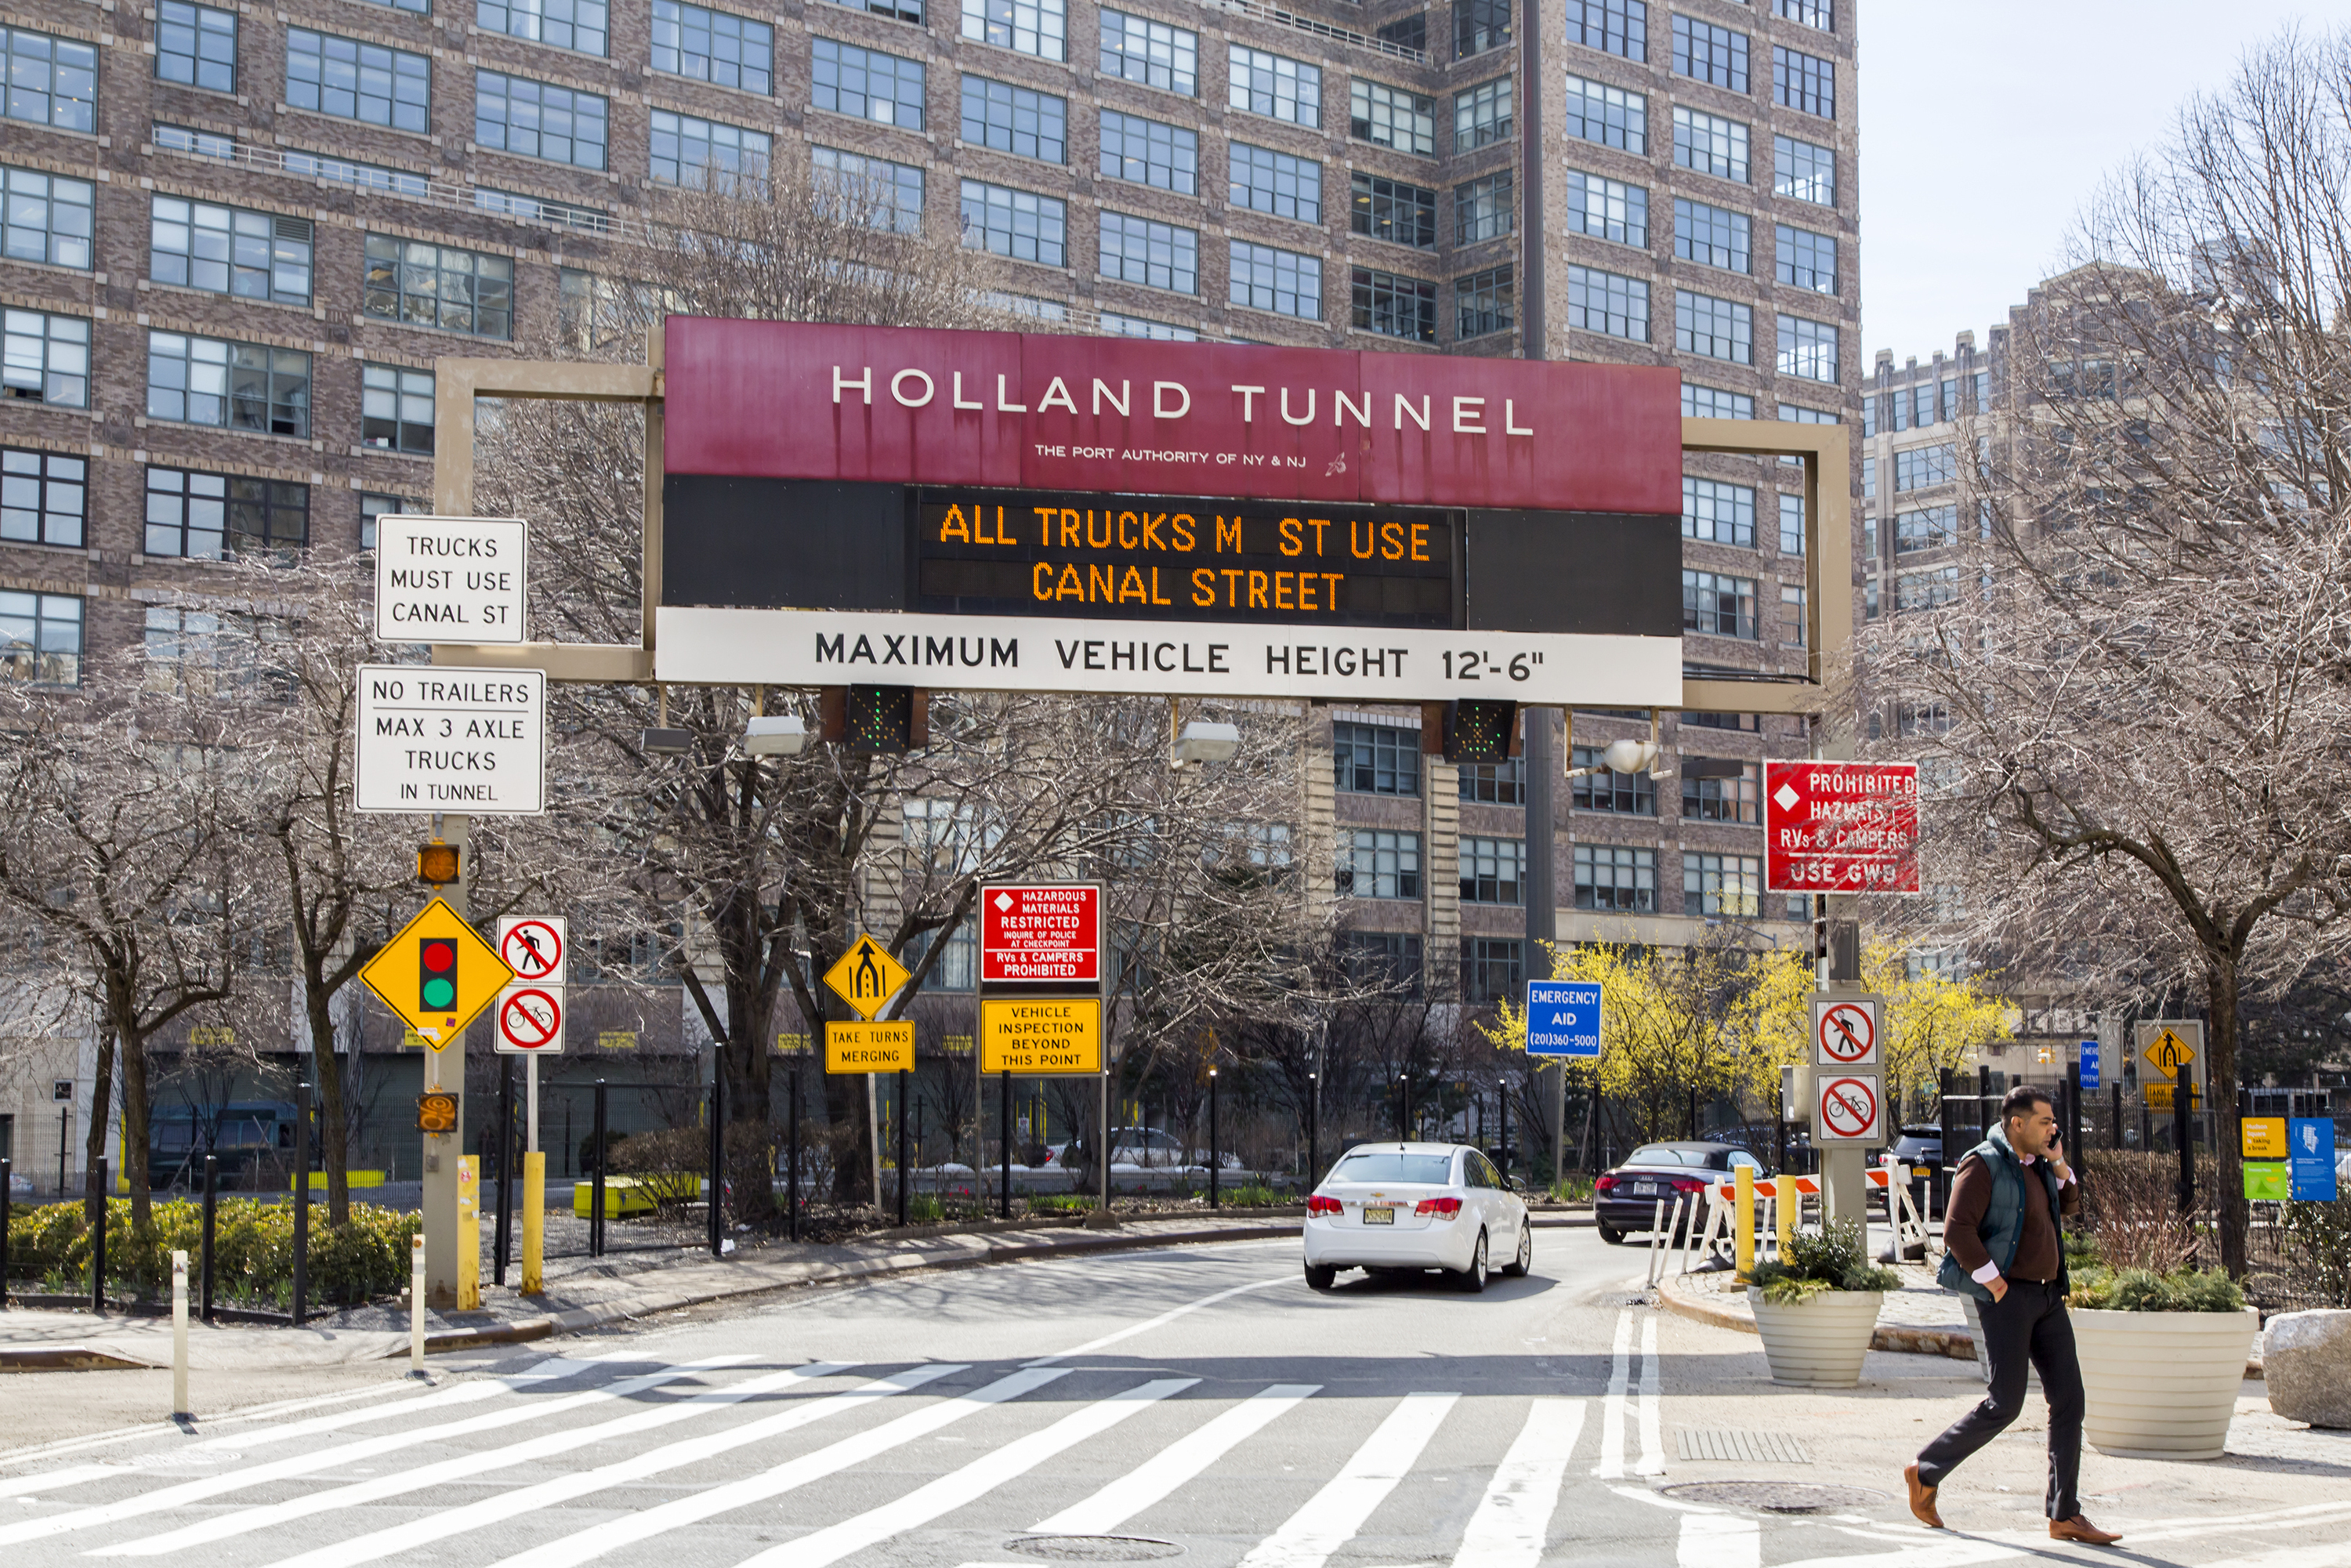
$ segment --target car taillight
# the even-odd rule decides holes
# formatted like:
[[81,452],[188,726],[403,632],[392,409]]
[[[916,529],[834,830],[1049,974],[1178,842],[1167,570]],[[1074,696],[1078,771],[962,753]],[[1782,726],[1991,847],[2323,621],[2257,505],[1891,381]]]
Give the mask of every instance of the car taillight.
[[1595,1178],[1594,1192],[1608,1192],[1617,1186],[1618,1179],[1614,1174],[1606,1174]]
[[1337,1199],[1317,1194],[1310,1197],[1307,1207],[1309,1215],[1339,1215],[1342,1211],[1342,1205]]
[[1416,1207],[1416,1214],[1421,1216],[1431,1216],[1447,1219],[1457,1217],[1461,1207],[1461,1200],[1456,1197],[1425,1198],[1419,1201]]
[[1671,1179],[1671,1185],[1677,1193],[1694,1193],[1703,1191],[1708,1184],[1700,1178],[1676,1177]]

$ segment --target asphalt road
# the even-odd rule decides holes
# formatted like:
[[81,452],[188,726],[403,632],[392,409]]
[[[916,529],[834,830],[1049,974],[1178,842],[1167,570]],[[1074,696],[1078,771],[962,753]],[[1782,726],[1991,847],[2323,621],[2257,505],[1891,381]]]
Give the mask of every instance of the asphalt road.
[[[2099,1557],[2051,1545],[2035,1527],[2035,1432],[2002,1439],[1950,1500],[1962,1533],[1937,1536],[1912,1526],[1893,1493],[1907,1450],[1972,1396],[1963,1365],[1891,1356],[1863,1396],[1792,1395],[1761,1384],[1754,1341],[1625,1304],[1641,1254],[1555,1230],[1539,1234],[1536,1278],[1497,1281],[1481,1296],[1355,1276],[1329,1296],[1303,1287],[1294,1242],[1244,1244],[924,1276],[671,1321],[469,1370],[436,1368],[434,1387],[391,1382],[311,1409],[0,1459],[0,1561],[13,1568],[117,1555],[247,1568],[353,1568],[375,1561],[558,1568],[590,1563],[818,1568],[836,1563],[936,1568],[1170,1559],[1210,1568],[1369,1568],[1426,1563],[1521,1568],[1552,1559],[1670,1568],[1959,1568],[2029,1555]],[[2295,1472],[2160,1466],[2162,1492],[2120,1461],[2093,1460],[2089,1482],[2103,1509],[2157,1540],[2133,1561],[2204,1568],[2351,1568],[2351,1465],[2307,1453]],[[1748,1494],[1673,1492],[1674,1486],[1727,1480],[1833,1488],[1809,1515],[1761,1512]],[[1783,1444],[1777,1453],[1685,1459],[1690,1432],[1706,1441]]]

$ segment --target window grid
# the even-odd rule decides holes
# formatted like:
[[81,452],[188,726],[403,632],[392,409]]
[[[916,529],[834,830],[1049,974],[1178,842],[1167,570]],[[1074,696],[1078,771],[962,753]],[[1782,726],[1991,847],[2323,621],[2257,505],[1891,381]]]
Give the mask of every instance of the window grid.
[[1311,128],[1320,127],[1321,70],[1318,67],[1232,43],[1228,54],[1228,107]]
[[12,401],[37,402],[51,406],[86,408],[89,402],[91,327],[89,319],[11,308],[0,313],[0,396]]
[[1455,0],[1454,12],[1457,59],[1467,58],[1509,43],[1512,37],[1512,0]]
[[1743,364],[1752,364],[1752,309],[1748,305],[1677,289],[1676,298],[1677,350],[1726,361]]
[[1760,823],[1760,764],[1742,761],[1738,777],[1693,777],[1687,766],[1693,758],[1685,754],[1681,789],[1681,815],[1684,820],[1754,825]]
[[1457,770],[1457,786],[1461,800],[1500,805],[1523,805],[1525,801],[1525,773],[1523,758],[1512,758],[1497,764],[1461,764]]
[[1677,105],[1673,111],[1676,163],[1698,172],[1743,183],[1750,179],[1750,129],[1746,124]]
[[605,169],[608,140],[608,102],[601,96],[486,70],[476,70],[475,141],[486,149],[594,170]]
[[925,189],[924,169],[824,146],[811,147],[812,170],[850,202],[862,207],[863,221],[875,228],[912,235],[921,231]]
[[1059,164],[1067,162],[1067,99],[968,74],[961,78],[961,138],[966,143]]
[[1067,266],[1066,204],[1057,199],[973,180],[961,182],[961,211],[965,245],[985,247],[993,254],[1058,267]]
[[916,131],[925,129],[923,63],[819,37],[812,40],[812,101],[817,108]]
[[431,371],[381,365],[362,364],[362,441],[365,445],[380,449],[429,455],[434,451],[434,378]]
[[1756,417],[1754,399],[1750,395],[1684,382],[1682,385],[1682,413],[1684,418],[1721,418],[1751,420]]
[[1687,538],[1749,549],[1755,547],[1756,494],[1754,487],[1685,475],[1682,479],[1681,534]]
[[1839,379],[1839,329],[1834,326],[1782,314],[1777,320],[1777,370],[1781,373],[1834,384]]
[[1776,15],[1823,31],[1834,31],[1834,0],[1776,0]]
[[1514,266],[1507,264],[1458,278],[1455,282],[1457,340],[1463,340],[1516,329]]
[[1375,81],[1354,78],[1350,86],[1350,133],[1353,138],[1402,152],[1428,156],[1435,154],[1436,99]]
[[1100,171],[1106,177],[1144,184],[1189,195],[1197,193],[1197,133],[1194,131],[1104,110],[1100,114],[1101,137]]
[[1635,341],[1648,341],[1650,328],[1650,300],[1648,282],[1592,268],[1570,266],[1569,327]]
[[1833,150],[1776,133],[1774,137],[1774,194],[1832,207],[1836,202],[1835,159]]
[[1186,294],[1197,294],[1197,231],[1104,209],[1100,215],[1100,271],[1102,277]]
[[1895,453],[1895,491],[1899,492],[1953,484],[1956,480],[1956,446],[1953,443],[1901,450]]
[[773,30],[769,24],[672,0],[652,0],[651,64],[653,70],[764,95],[773,95]]
[[307,306],[312,301],[313,225],[309,219],[287,217],[157,194],[151,201],[150,276],[154,281],[276,303]]
[[0,450],[0,541],[78,548],[85,544],[88,507],[88,459],[54,453],[10,448]]
[[1646,0],[1568,0],[1566,7],[1566,41],[1641,62],[1646,61],[1647,10]]
[[1729,271],[1751,274],[1751,224],[1748,214],[1679,197],[1675,200],[1677,256]]
[[1959,591],[1959,567],[1954,566],[1901,574],[1897,578],[1897,607],[1906,611],[1940,607],[1956,601]]
[[1781,641],[1784,646],[1802,648],[1807,643],[1806,589],[1801,586],[1782,584],[1780,590],[1782,618]]
[[1573,766],[1577,770],[1592,769],[1574,779],[1571,800],[1574,809],[1651,817],[1656,816],[1655,781],[1646,772],[1619,773],[1604,767],[1604,747],[1575,747]]
[[476,0],[477,24],[483,30],[599,57],[609,57],[609,8],[604,0]]
[[1762,885],[1761,862],[1759,857],[1684,852],[1684,915],[1753,916],[1759,913]]
[[1197,33],[1105,8],[1100,15],[1101,38],[1099,69],[1102,74],[1191,97],[1197,97]]
[[1832,237],[1782,225],[1775,227],[1775,270],[1779,283],[1831,296],[1837,293],[1836,241]]
[[1194,329],[1103,310],[1099,317],[1102,329],[1105,334],[1165,341],[1197,341],[1199,334]]
[[1568,136],[1641,155],[1646,155],[1646,95],[1570,75],[1566,79],[1564,130]]
[[1228,144],[1229,200],[1233,205],[1317,225],[1322,220],[1320,197],[1322,165],[1317,162],[1236,141]]
[[769,133],[654,109],[649,118],[649,175],[655,181],[700,190],[709,183],[721,190],[733,189],[737,179],[763,182],[771,165],[772,141]]
[[89,182],[63,178],[34,171],[0,168],[0,256],[87,270],[92,267],[94,185]]
[[1464,836],[1459,839],[1459,898],[1464,903],[1513,905],[1522,903],[1527,849],[1523,840]]
[[1402,999],[1418,999],[1424,993],[1422,938],[1417,934],[1345,931],[1337,934],[1338,950],[1344,973],[1351,983],[1360,987],[1379,988]]
[[1342,792],[1416,797],[1421,793],[1421,737],[1418,729],[1338,721],[1333,723],[1334,785]]
[[1416,832],[1356,829],[1346,835],[1336,871],[1335,891],[1339,896],[1387,899],[1417,899],[1421,897],[1421,835]]
[[1676,14],[1672,17],[1672,68],[1677,74],[1741,94],[1749,92],[1749,38],[1743,34]]
[[310,355],[296,350],[152,330],[149,334],[146,413],[151,419],[306,438],[309,437]]
[[364,314],[380,319],[502,340],[511,339],[514,299],[512,258],[385,235],[369,235],[365,242]]
[[142,548],[149,556],[218,560],[246,551],[297,549],[308,544],[308,485],[156,466],[146,469],[146,507]]
[[1684,630],[1702,634],[1755,640],[1760,637],[1757,622],[1757,580],[1711,572],[1684,570],[1682,574]]
[[1506,236],[1514,231],[1514,172],[1506,170],[1456,186],[1454,194],[1457,220],[1457,244],[1467,246]]
[[962,37],[1058,62],[1066,58],[1066,23],[1064,0],[962,0]]
[[1522,938],[1466,937],[1463,942],[1462,982],[1464,1001],[1472,1005],[1523,999],[1524,968]]
[[396,495],[365,492],[360,497],[360,549],[371,550],[376,545],[379,518],[388,515],[400,515],[410,512],[423,513],[430,509],[424,502],[413,502]]
[[1778,496],[1779,549],[1782,556],[1801,557],[1805,553],[1805,504],[1802,496],[1782,493]]
[[1957,506],[1945,506],[1896,513],[1894,522],[1895,550],[1897,556],[1917,553],[1949,546],[1957,542]]
[[421,134],[429,131],[430,61],[422,56],[297,27],[287,30],[287,100],[290,106],[332,116]]
[[1774,99],[1779,104],[1831,120],[1835,118],[1835,89],[1834,62],[1781,46],[1772,47]]
[[94,131],[94,102],[98,66],[96,45],[0,25],[0,66],[5,66],[6,96],[0,102],[0,111],[5,118],[52,128],[88,132]]
[[76,596],[0,590],[0,677],[16,684],[78,685],[82,648],[83,601]]
[[1655,913],[1656,908],[1656,851],[1651,848],[1578,843],[1573,846],[1574,906],[1580,909],[1635,913]]
[[1353,175],[1351,225],[1353,233],[1416,248],[1432,249],[1437,245],[1436,192],[1382,176],[1358,172]]
[[154,37],[157,79],[223,93],[235,91],[237,28],[235,13],[177,0],[157,0]]
[[1352,269],[1353,324],[1357,329],[1412,341],[1433,342],[1437,340],[1436,283],[1360,267]]
[[1504,78],[1458,92],[1455,96],[1455,152],[1466,152],[1510,139],[1514,124],[1510,78]]
[[1648,244],[1648,192],[1642,187],[1571,169],[1565,174],[1568,226],[1577,233],[1645,249]]
[[1322,319],[1320,258],[1234,239],[1230,246],[1228,302],[1307,319]]

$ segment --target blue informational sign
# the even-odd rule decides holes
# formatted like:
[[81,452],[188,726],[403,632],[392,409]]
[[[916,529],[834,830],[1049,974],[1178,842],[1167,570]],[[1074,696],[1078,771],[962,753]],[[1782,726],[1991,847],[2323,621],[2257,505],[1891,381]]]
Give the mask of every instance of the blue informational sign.
[[2289,1119],[2288,1131],[2291,1197],[2302,1201],[2335,1201],[2338,1195],[2335,1162],[2335,1123],[2329,1118],[2295,1118]]
[[1597,1057],[1600,1053],[1603,989],[1598,984],[1529,981],[1527,999],[1527,1048],[1530,1055],[1542,1057]]
[[2099,1041],[2093,1040],[2085,1040],[2080,1042],[2078,1051],[2081,1088],[2086,1091],[2098,1089],[2101,1085],[2101,1058]]

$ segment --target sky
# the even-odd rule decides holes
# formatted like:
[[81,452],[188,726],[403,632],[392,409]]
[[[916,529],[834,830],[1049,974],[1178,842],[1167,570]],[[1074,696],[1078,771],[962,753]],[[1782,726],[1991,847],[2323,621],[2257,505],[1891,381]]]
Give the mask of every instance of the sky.
[[2061,267],[2073,219],[2108,173],[2165,141],[2179,106],[2194,92],[2221,88],[2243,51],[2298,20],[2312,27],[2351,24],[2349,0],[1859,0],[1861,266],[1865,371],[1885,348],[1900,362],[1950,349],[1958,330],[1973,329],[1978,346],[2034,283]]

